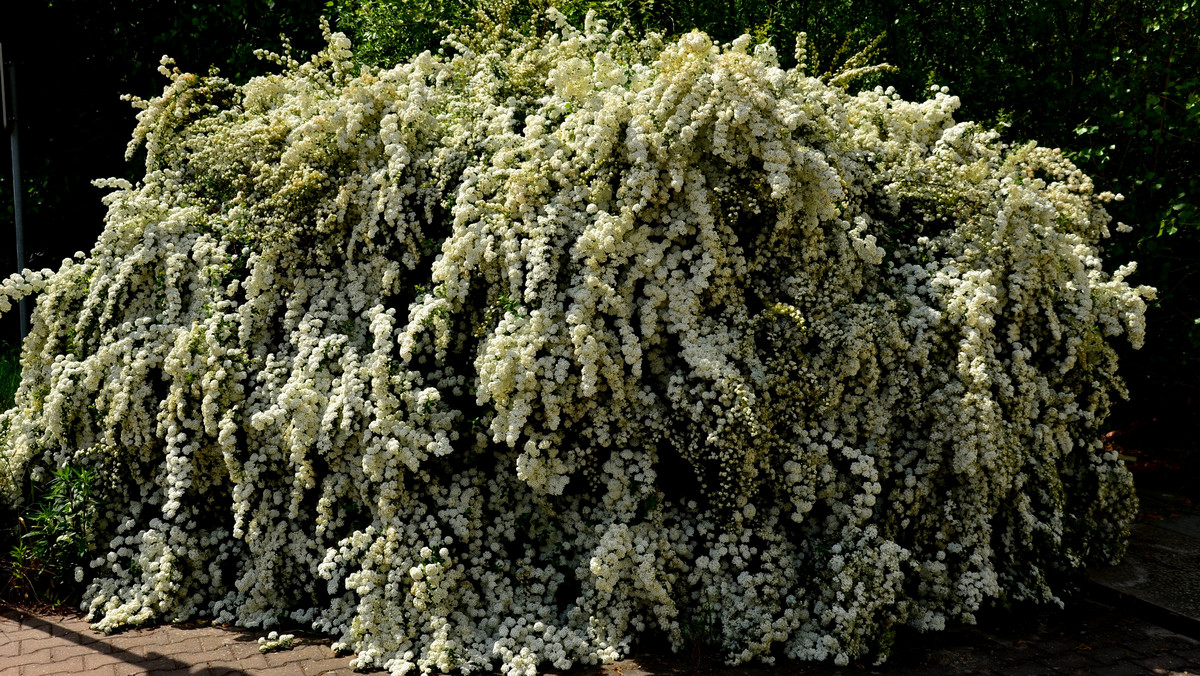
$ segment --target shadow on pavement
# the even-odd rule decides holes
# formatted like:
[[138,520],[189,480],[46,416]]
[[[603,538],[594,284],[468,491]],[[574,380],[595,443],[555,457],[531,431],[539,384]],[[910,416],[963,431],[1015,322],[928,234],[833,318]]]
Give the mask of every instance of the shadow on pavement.
[[[41,631],[52,637],[64,639],[74,644],[92,649],[98,654],[108,655],[136,667],[144,669],[149,673],[171,672],[189,673],[195,665],[202,672],[207,672],[207,667],[182,662],[156,650],[148,651],[144,656],[114,645],[106,640],[104,636],[98,637],[83,634],[43,616],[34,616],[15,608],[0,608],[0,615],[17,623],[21,626]],[[251,676],[247,671],[227,668],[223,673],[229,676]]]

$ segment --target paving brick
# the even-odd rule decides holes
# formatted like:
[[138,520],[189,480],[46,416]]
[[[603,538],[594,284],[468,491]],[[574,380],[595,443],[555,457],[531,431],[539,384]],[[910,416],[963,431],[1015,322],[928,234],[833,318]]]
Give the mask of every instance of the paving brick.
[[104,635],[93,632],[86,634],[73,634],[68,638],[72,643],[88,647],[95,651],[106,652],[111,652],[112,648],[111,644],[106,641]]
[[172,650],[172,644],[168,641],[162,639],[166,637],[157,637],[151,634],[147,634],[127,639],[113,639],[111,644],[115,650],[144,658],[153,654],[163,654],[167,651]]
[[21,671],[22,676],[39,676],[55,674],[78,674],[84,672],[84,662],[82,656],[79,656],[60,661],[54,661],[43,664],[33,664],[23,665]]
[[167,644],[170,649],[170,653],[174,655],[181,655],[185,654],[203,656],[208,652],[198,638],[186,637],[176,637]]
[[125,662],[117,665],[113,665],[112,669],[114,676],[143,676],[150,673],[146,668],[138,664]]
[[19,626],[24,629],[34,629],[45,633],[49,633],[49,626],[46,621],[39,617],[23,613],[17,617]]
[[110,644],[123,647],[145,645],[159,643],[163,642],[163,636],[150,631],[139,630],[141,631],[116,632],[108,635],[104,638]]
[[0,664],[6,657],[16,657],[19,653],[20,643],[16,640],[10,640],[6,638],[4,640],[0,640]]
[[154,654],[144,661],[137,663],[138,666],[148,672],[156,674],[163,671],[167,671],[177,669],[186,666],[169,656],[158,654]]
[[197,639],[205,650],[216,652],[221,651],[224,653],[232,654],[228,648],[233,642],[232,638],[227,634],[218,630],[209,630],[205,632],[198,634]]
[[1098,666],[1093,673],[1097,676],[1146,676],[1153,673],[1153,672],[1133,662],[1122,662],[1120,663],[1102,666]]
[[312,660],[291,650],[277,651],[263,654],[263,657],[269,667],[274,667],[300,663]]
[[[984,673],[997,661],[984,652],[961,647],[953,650],[938,654],[931,660],[932,665],[941,665],[949,668],[952,673]],[[925,670],[932,671],[932,666]]]
[[255,676],[297,676],[304,673],[298,667],[298,665],[292,665],[278,666],[266,668],[261,670],[257,669],[254,672]]
[[260,668],[266,668],[273,665],[267,655],[259,652],[257,646],[235,645],[237,646],[230,646],[234,658],[238,663],[255,665]]
[[200,642],[200,647],[204,648],[204,652],[217,656],[216,659],[233,659],[233,652],[229,646],[233,642],[219,635],[215,636],[198,636],[197,640]]
[[246,654],[238,655],[237,664],[244,669],[251,670],[258,670],[271,668],[278,665],[270,662],[265,655],[260,654],[256,651],[252,654]]
[[29,656],[39,652],[45,651],[49,656],[49,650],[53,647],[61,644],[61,639],[58,639],[40,634],[32,638],[25,638],[20,640],[20,656]]
[[0,638],[4,638],[6,639],[15,635],[24,630],[15,620],[5,616],[0,616]]
[[47,620],[47,628],[51,636],[60,637],[65,636],[80,635],[80,629],[87,631],[87,627],[78,627],[72,626],[72,623],[63,620],[59,618],[52,618]]
[[1047,658],[1046,662],[1057,665],[1061,664],[1066,667],[1071,668],[1092,666],[1097,664],[1094,653],[1095,648],[1089,645],[1080,645],[1074,650],[1068,653],[1057,655],[1051,658]]
[[646,671],[637,661],[630,659],[626,659],[603,667],[606,673],[620,674],[622,676],[652,676],[651,672]]
[[85,670],[90,673],[102,669],[126,663],[120,656],[114,654],[110,653],[94,653],[83,656]]
[[239,661],[227,650],[221,650],[219,651],[206,651],[205,656],[205,662],[213,666],[222,665],[236,666]]
[[1096,646],[1090,654],[1091,659],[1103,664],[1110,664],[1124,661],[1135,660],[1143,655],[1133,651],[1124,645],[1119,643],[1103,645]]
[[85,645],[81,645],[71,642],[61,642],[51,648],[51,659],[56,661],[65,660],[72,657],[78,656],[82,657],[99,652],[91,646]]
[[293,649],[293,654],[302,655],[307,659],[325,659],[335,657],[334,653],[329,644],[309,644],[307,645],[299,645]]
[[1149,657],[1157,654],[1165,649],[1163,646],[1156,645],[1152,645],[1146,642],[1126,639],[1118,645],[1137,657]]
[[1037,662],[1025,661],[1026,662],[1005,665],[1000,671],[1007,676],[1048,676],[1056,673],[1055,669],[1046,665]]
[[1138,661],[1139,664],[1153,671],[1163,671],[1167,672],[1191,666],[1194,666],[1187,660],[1171,653],[1164,653]]
[[230,662],[230,660],[214,659],[218,657],[209,651],[201,650],[190,651],[188,652],[171,650],[171,657],[181,662],[189,664],[210,664],[214,662]]
[[1177,646],[1167,642],[1157,639],[1155,640],[1150,640],[1139,646],[1144,657],[1148,659],[1161,654],[1173,652]]

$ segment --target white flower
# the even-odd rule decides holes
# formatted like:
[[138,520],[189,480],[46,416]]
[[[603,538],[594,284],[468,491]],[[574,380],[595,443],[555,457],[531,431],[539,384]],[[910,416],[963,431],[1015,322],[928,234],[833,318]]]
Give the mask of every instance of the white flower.
[[[724,47],[695,31],[667,45],[654,36],[635,42],[591,15],[581,32],[551,9],[557,29],[538,39],[495,33],[448,38],[454,56],[424,54],[388,70],[351,71],[346,38],[329,33],[327,49],[305,64],[274,56],[284,71],[242,84],[173,71],[163,96],[141,102],[133,145],[146,144],[148,172],[138,184],[109,180],[107,227],[91,253],[0,282],[0,309],[38,292],[15,408],[0,416],[0,493],[14,502],[25,483],[67,465],[94,470],[103,510],[88,533],[92,575],[84,606],[100,629],[198,616],[267,630],[287,619],[335,636],[357,666],[399,673],[495,670],[521,674],[619,659],[643,632],[660,631],[678,648],[701,638],[723,646],[731,663],[784,655],[844,663],[879,651],[888,628],[941,629],[998,597],[1055,602],[1050,573],[1120,556],[1133,505],[1129,472],[1097,441],[1115,383],[1114,336],[1141,344],[1148,287],[1130,287],[1131,265],[1107,274],[1096,250],[1110,220],[1089,179],[1054,149],[1002,146],[997,134],[952,118],[960,102],[940,86],[923,102],[904,101],[890,88],[849,94],[846,73],[827,82],[779,67],[773,50],[743,37]],[[270,632],[261,648],[284,649],[294,637]]]

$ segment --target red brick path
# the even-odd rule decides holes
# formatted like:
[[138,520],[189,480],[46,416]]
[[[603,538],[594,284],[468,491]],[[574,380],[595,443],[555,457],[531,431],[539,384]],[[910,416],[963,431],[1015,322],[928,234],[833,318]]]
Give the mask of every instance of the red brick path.
[[[1123,610],[1082,598],[1064,611],[1042,610],[927,635],[901,634],[891,660],[883,666],[853,665],[840,669],[829,665],[787,663],[769,667],[727,669],[705,655],[666,656],[650,654],[600,668],[574,669],[568,676],[631,676],[735,674],[739,676],[844,675],[930,676],[972,674],[1081,674],[1107,676],[1200,676],[1200,642],[1160,627]],[[0,608],[0,676],[87,674],[106,676],[133,674],[247,674],[257,676],[314,676],[318,674],[351,674],[348,656],[334,656],[328,639],[298,635],[292,649],[260,654],[257,639],[266,632],[208,626],[165,626],[107,635],[92,631],[78,615],[30,614],[15,608]]]

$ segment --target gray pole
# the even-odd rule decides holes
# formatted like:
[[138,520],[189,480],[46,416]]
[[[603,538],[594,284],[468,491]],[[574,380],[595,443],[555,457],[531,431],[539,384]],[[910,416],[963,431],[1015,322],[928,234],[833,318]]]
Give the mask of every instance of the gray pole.
[[[12,64],[5,64],[8,78],[7,87],[9,91],[3,92],[7,105],[5,125],[9,128],[12,163],[13,191],[16,250],[16,265],[18,272],[25,270],[25,259],[23,229],[22,200],[23,191],[21,183],[16,84],[16,69]],[[29,333],[27,300],[23,296],[19,302],[20,326],[22,342]]]

